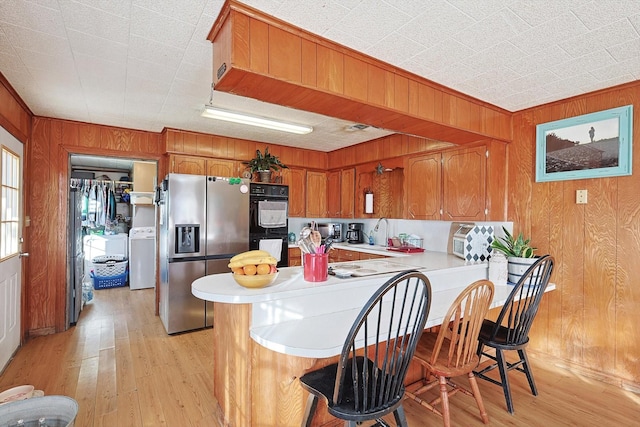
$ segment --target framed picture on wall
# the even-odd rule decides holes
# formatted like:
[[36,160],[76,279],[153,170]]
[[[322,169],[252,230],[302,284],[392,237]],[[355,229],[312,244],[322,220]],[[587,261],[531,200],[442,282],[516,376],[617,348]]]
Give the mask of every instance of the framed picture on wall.
[[541,124],[536,126],[536,182],[541,182],[632,175],[632,135],[633,105],[621,107]]

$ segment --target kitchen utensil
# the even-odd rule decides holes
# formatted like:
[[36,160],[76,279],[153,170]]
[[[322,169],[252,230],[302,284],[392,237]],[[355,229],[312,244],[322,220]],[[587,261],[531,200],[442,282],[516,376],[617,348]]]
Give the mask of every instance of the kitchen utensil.
[[329,237],[328,236],[325,240],[325,253],[328,253],[330,250],[333,243],[333,238]]
[[318,231],[314,230],[312,230],[310,237],[310,238],[312,242],[316,248],[320,246],[322,243],[322,239],[321,235]]

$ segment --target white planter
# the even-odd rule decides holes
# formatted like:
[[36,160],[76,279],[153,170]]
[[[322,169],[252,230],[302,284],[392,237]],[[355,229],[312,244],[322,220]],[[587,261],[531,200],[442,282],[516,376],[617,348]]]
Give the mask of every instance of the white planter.
[[508,257],[508,281],[514,284],[518,282],[523,274],[527,271],[530,266],[539,259],[536,257],[529,258],[515,257]]

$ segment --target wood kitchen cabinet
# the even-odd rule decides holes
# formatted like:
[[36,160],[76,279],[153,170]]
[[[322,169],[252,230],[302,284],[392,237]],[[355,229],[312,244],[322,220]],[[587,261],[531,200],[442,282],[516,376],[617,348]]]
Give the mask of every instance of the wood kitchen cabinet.
[[169,172],[174,173],[202,175],[206,175],[206,160],[203,158],[191,156],[177,155],[169,155]]
[[301,256],[301,252],[300,248],[296,247],[289,247],[288,250],[288,258],[289,262],[288,266],[290,267],[295,266],[301,266],[302,264]]
[[486,220],[486,199],[487,150],[484,146],[442,152],[442,168],[443,172],[442,189],[443,196],[442,203],[442,219],[449,221],[472,220]]
[[327,172],[307,171],[306,194],[306,217],[313,217],[322,218],[327,216]]
[[340,180],[341,172],[339,171],[327,172],[327,212],[329,217],[341,217],[341,203]]
[[241,162],[236,161],[232,160],[220,159],[206,159],[206,171],[208,176],[233,177],[237,177],[241,175]]
[[405,190],[406,198],[405,202],[406,212],[404,216],[409,219],[430,220],[436,220],[441,218],[440,210],[442,205],[442,158],[440,153],[433,153],[409,158],[406,163],[405,170]]
[[354,218],[355,214],[355,170],[353,167],[348,169],[343,169],[340,173],[340,212],[339,217],[344,218]]
[[349,168],[339,171],[335,171],[327,173],[327,212],[329,217],[342,218],[354,218],[355,194],[355,168]]
[[289,185],[289,190],[288,213],[290,217],[306,217],[306,177],[307,173],[305,169],[288,168],[281,170],[283,184]]
[[[405,174],[406,196],[406,217],[410,219],[459,221],[462,220],[488,220],[487,209],[489,202],[487,192],[487,173],[488,169],[487,156],[488,149],[487,145],[480,145],[475,147],[442,151],[444,152],[411,157],[407,160]],[[499,219],[498,213],[493,219]]]

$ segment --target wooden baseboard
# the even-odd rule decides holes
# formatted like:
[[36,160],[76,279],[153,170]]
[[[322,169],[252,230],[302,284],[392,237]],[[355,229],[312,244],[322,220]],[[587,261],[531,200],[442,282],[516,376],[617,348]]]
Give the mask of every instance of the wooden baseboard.
[[55,328],[53,327],[45,327],[47,328],[33,329],[32,329],[28,331],[28,335],[30,338],[40,336],[55,334],[56,332]]
[[[567,360],[559,359],[555,356],[551,356],[557,359],[553,364],[553,365],[585,377],[589,378],[619,387],[619,388],[636,393],[640,393],[640,383],[627,379],[612,375],[608,373],[592,369]],[[540,360],[548,360],[550,356],[544,353],[532,351],[528,349],[528,354],[533,357]]]

